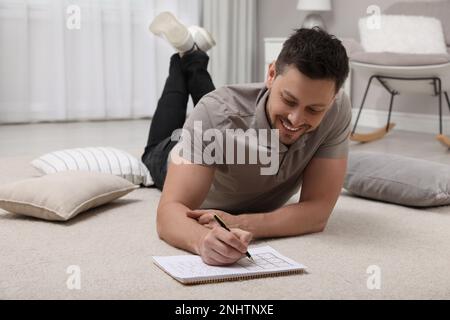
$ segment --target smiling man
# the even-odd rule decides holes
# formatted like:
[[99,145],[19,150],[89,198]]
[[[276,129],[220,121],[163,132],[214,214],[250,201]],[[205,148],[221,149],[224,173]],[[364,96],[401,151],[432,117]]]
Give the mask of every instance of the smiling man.
[[[157,230],[160,238],[172,245],[200,255],[205,263],[216,265],[232,264],[243,256],[252,238],[292,236],[323,231],[339,196],[345,176],[351,118],[350,101],[341,88],[349,72],[347,54],[340,41],[319,29],[299,29],[286,41],[276,62],[271,64],[264,84],[231,85],[215,90],[206,68],[209,57],[197,45],[202,39],[195,40],[194,48],[186,51],[184,27],[173,16],[159,23],[157,16],[156,24],[169,41],[181,53],[172,57],[169,77],[152,122],[148,144],[142,159],[149,168],[157,186],[162,190],[157,216]],[[270,174],[261,174],[262,161],[249,162],[246,156],[256,149],[266,150],[277,163],[276,170]],[[238,147],[224,143],[234,129],[242,133],[264,130],[277,133],[276,138],[271,134],[250,142],[249,136],[232,135]],[[214,146],[213,159],[222,160],[231,153],[236,161],[240,155],[235,152],[243,149],[247,162],[234,161],[206,161],[204,156],[212,142]],[[187,95],[191,94],[196,106],[185,122]],[[219,215],[232,230],[228,231],[215,223],[214,214]],[[285,204],[302,187],[297,204]],[[182,126],[183,132],[179,141],[171,134]],[[209,129],[222,135],[205,134]],[[195,129],[199,122],[202,126],[202,133]]]

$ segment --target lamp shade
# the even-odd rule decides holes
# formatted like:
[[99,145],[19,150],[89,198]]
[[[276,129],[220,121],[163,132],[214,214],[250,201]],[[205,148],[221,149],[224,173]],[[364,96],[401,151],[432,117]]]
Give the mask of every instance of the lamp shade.
[[297,10],[306,11],[330,11],[331,9],[331,0],[299,0],[297,6]]

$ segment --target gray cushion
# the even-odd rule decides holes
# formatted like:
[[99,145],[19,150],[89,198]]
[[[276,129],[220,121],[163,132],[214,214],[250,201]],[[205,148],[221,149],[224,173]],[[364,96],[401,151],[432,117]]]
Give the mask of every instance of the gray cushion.
[[429,65],[444,64],[450,62],[450,54],[405,54],[386,52],[363,52],[359,51],[351,54],[350,56],[350,60],[355,62],[359,62],[379,65],[398,66],[416,66]]
[[343,187],[355,195],[367,198],[409,206],[418,207],[426,207],[444,205],[450,204],[450,166],[429,161],[401,156],[378,153],[364,152],[351,152],[349,158],[346,179]]

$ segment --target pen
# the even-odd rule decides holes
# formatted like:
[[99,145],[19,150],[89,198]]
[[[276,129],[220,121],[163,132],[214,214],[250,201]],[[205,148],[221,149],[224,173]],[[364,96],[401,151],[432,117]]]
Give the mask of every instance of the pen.
[[[227,230],[227,231],[231,231],[226,225],[222,219],[217,215],[214,215],[215,220],[220,224],[220,226]],[[253,261],[254,261],[254,260],[248,251],[245,253],[248,258]]]

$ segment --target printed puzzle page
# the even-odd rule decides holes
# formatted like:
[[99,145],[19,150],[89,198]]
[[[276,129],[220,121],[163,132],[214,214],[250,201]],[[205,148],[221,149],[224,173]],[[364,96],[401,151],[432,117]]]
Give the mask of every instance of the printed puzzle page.
[[249,253],[253,256],[254,262],[246,258],[243,258],[233,265],[220,267],[216,266],[210,266],[204,263],[199,256],[193,255],[168,256],[164,257],[160,256],[153,257],[155,263],[165,271],[175,278],[180,279],[218,279],[236,275],[246,275],[285,272],[293,270],[306,269],[304,265],[298,263],[284,256],[269,246],[254,248],[249,248]]

